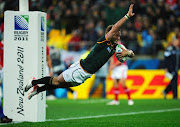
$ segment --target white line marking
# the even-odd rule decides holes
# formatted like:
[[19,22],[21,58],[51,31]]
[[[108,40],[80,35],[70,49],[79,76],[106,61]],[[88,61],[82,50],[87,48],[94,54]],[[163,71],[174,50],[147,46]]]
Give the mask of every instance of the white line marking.
[[[95,116],[91,116],[77,117],[68,118],[54,119],[49,119],[45,121],[60,121],[75,120],[82,119],[97,118],[109,117],[114,116],[121,116],[132,115],[141,114],[156,113],[168,112],[175,111],[180,111],[180,108],[177,108],[173,109],[167,109],[161,110],[147,111],[133,112],[126,113],[114,114],[100,115]],[[1,122],[0,127],[2,125],[6,125],[20,123],[24,123],[22,122],[11,122],[13,123],[8,123],[2,124]]]
[[80,117],[68,118],[54,119],[49,119],[45,121],[60,121],[73,120],[82,119],[97,118],[107,117],[116,116],[120,116],[133,115],[140,114],[155,113],[167,112],[176,111],[180,111],[180,108],[175,108],[177,109],[169,109],[161,110],[147,111],[133,112],[126,113],[114,114],[101,115],[93,116],[88,116]]
[[2,125],[8,125],[12,124],[23,123],[23,122],[14,121],[10,123],[0,123],[0,127]]
[[91,104],[96,103],[100,103],[109,102],[110,100],[105,99],[103,100],[83,100],[78,102],[78,103],[83,104],[84,104],[91,103],[89,104],[93,103]]

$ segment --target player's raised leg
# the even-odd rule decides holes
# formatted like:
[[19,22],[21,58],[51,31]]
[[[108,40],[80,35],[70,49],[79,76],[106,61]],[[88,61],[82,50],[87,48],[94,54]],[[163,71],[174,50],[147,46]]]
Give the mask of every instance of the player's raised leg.
[[24,89],[25,93],[26,92],[31,88],[33,87],[32,82],[33,79],[36,79],[34,77],[32,78],[30,78]]
[[33,91],[29,94],[28,98],[30,99],[35,95],[41,92],[46,90],[50,90],[58,88],[66,88],[76,86],[82,84],[84,81],[92,76],[92,74],[85,72],[80,66],[79,61],[71,65],[70,68],[69,68],[63,72],[57,77],[44,77],[39,79],[33,80],[29,83],[30,85],[28,86],[35,86],[39,84],[44,84],[43,86],[39,87],[34,87]]
[[[46,90],[50,90],[58,88],[61,88],[72,87],[71,83],[65,82],[64,78],[63,78],[62,74],[57,77],[45,77],[35,80],[37,79],[31,80],[29,80],[29,81],[25,88],[25,92],[26,92],[31,88],[33,87],[33,90],[29,93],[28,98],[29,99],[30,99],[35,95]],[[39,87],[38,84],[44,84],[43,86]]]

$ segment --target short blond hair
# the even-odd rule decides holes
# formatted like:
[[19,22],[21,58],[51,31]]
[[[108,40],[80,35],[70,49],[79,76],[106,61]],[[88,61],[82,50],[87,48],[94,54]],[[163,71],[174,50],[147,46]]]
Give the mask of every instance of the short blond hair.
[[112,29],[113,25],[109,25],[106,29],[105,34],[106,34]]

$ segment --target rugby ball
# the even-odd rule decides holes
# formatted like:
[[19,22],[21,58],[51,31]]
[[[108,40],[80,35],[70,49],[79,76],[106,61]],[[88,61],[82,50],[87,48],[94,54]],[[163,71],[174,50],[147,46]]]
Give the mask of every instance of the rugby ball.
[[116,47],[116,51],[115,54],[117,59],[121,62],[125,62],[127,59],[127,57],[119,58],[118,57],[116,53],[118,52],[122,52],[124,48],[125,50],[126,48],[124,45],[120,44],[119,43]]

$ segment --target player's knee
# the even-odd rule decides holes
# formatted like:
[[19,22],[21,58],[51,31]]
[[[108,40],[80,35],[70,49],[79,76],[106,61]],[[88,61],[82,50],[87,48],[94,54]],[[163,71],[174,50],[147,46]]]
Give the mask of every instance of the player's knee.
[[124,84],[122,84],[122,87],[125,88],[127,86]]
[[119,88],[119,85],[118,84],[114,84],[114,88]]
[[60,82],[59,82],[57,77],[54,77],[52,83],[52,84],[56,86],[60,85]]

